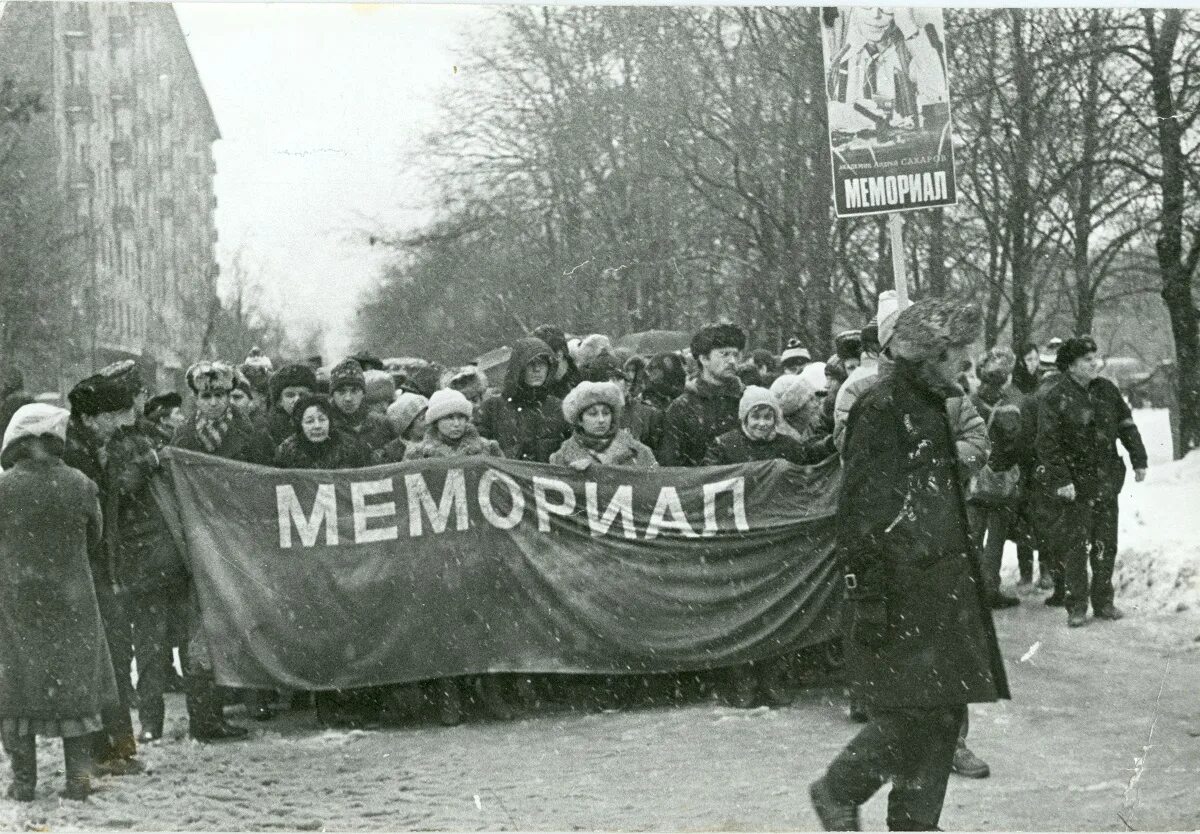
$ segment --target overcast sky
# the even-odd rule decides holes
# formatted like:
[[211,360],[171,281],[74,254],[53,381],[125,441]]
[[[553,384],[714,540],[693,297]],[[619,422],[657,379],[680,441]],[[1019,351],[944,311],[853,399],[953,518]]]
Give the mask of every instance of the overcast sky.
[[349,353],[352,321],[358,295],[377,273],[379,253],[367,247],[358,231],[377,218],[390,228],[419,222],[426,196],[404,155],[413,153],[425,131],[437,128],[437,101],[455,80],[454,66],[462,63],[469,41],[485,29],[493,11],[478,6],[214,3],[175,3],[176,9],[223,137],[215,146],[219,261],[226,272],[236,252],[264,286],[265,301],[280,310],[297,333],[316,320],[327,322],[326,362]]

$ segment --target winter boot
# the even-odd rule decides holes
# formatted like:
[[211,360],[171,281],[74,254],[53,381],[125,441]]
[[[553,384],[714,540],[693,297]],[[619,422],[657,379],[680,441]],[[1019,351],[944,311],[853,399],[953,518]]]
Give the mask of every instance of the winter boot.
[[1103,606],[1098,610],[1094,611],[1094,619],[1114,621],[1124,618],[1124,613],[1114,605],[1110,603]]
[[496,675],[484,675],[480,680],[480,686],[482,701],[488,714],[500,721],[511,721],[515,716],[515,711],[504,695],[503,678]]
[[131,722],[128,731],[122,731],[119,736],[110,736],[103,730],[88,736],[92,763],[92,771],[95,775],[108,776],[124,776],[140,774],[144,769],[144,765],[136,758],[136,743]]
[[205,742],[218,741],[245,737],[249,730],[228,723],[224,720],[222,702],[211,676],[202,672],[187,675],[188,690],[186,700],[189,722],[189,735],[195,740]]
[[143,743],[162,739],[164,727],[165,709],[163,700],[161,696],[155,699],[150,699],[150,703],[139,704],[139,721],[142,730],[137,740]]
[[1075,610],[1068,613],[1068,626],[1071,628],[1076,628],[1084,626],[1087,624],[1087,615],[1086,610]]
[[13,777],[6,793],[7,798],[19,802],[30,802],[34,800],[37,777],[36,746],[36,736],[31,733],[27,735],[12,735],[5,733],[2,739],[4,749],[10,759]]
[[1053,576],[1047,568],[1043,567],[1041,570],[1039,579],[1037,586],[1039,590],[1055,590],[1055,582]]
[[964,742],[960,739],[952,760],[952,772],[956,774],[967,778],[980,779],[988,777],[990,773],[990,767],[969,749]]
[[759,689],[758,670],[752,663],[731,670],[729,683],[727,687],[726,702],[731,706],[741,709],[748,709],[755,706]]
[[812,783],[809,790],[811,801],[820,821],[823,831],[860,831],[860,826],[857,805],[838,801],[833,795],[824,778]]
[[85,736],[62,739],[65,764],[65,784],[62,797],[77,801],[85,801],[91,793],[90,779],[92,770],[91,749]]

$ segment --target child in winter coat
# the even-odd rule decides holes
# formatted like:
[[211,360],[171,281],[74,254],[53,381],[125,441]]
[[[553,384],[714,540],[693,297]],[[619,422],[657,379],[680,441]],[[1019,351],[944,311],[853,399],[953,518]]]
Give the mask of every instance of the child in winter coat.
[[562,402],[563,416],[574,432],[550,458],[549,463],[585,470],[593,463],[616,466],[654,467],[658,465],[652,450],[632,436],[627,429],[619,428],[625,403],[621,388],[615,382],[591,382],[585,381],[576,386]]
[[24,802],[33,801],[37,779],[36,734],[62,736],[66,778],[65,797],[81,801],[90,794],[91,735],[102,728],[101,708],[118,700],[116,683],[89,562],[89,547],[95,547],[101,536],[101,514],[97,485],[80,472],[62,462],[69,412],[43,403],[19,407],[5,432],[0,458],[4,471],[0,476],[0,739],[12,765],[13,780],[7,791],[7,798]]
[[[474,406],[461,391],[447,388],[435,391],[429,401],[425,417],[425,436],[420,442],[409,445],[404,461],[471,457],[504,457],[497,441],[482,438],[472,422]],[[467,681],[461,678],[448,678],[438,681],[437,695],[439,718],[444,725],[453,726],[461,723],[463,710],[462,697],[463,686]],[[509,720],[514,717],[514,711],[502,691],[510,676],[488,675],[477,680],[484,706],[492,716],[501,720]]]
[[376,462],[381,463],[399,463],[405,459],[407,448],[410,443],[423,437],[425,428],[424,418],[429,399],[421,395],[403,390],[396,395],[395,399],[386,409],[386,416],[397,436],[376,453]]
[[[739,427],[717,437],[710,445],[704,460],[704,465],[723,465],[775,459],[782,459],[798,465],[811,465],[826,459],[836,452],[831,435],[799,441],[778,431],[784,423],[782,410],[777,399],[768,389],[757,386],[748,386],[739,403]],[[758,702],[760,693],[771,706],[782,706],[791,702],[792,696],[786,689],[787,663],[785,658],[773,658],[765,661],[753,662],[730,670],[731,684],[727,699],[734,707],[751,708]]]

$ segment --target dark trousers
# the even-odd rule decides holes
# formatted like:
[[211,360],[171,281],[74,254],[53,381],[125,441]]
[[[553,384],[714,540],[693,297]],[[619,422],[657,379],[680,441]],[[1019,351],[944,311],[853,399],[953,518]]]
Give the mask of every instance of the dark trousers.
[[893,784],[888,799],[887,823],[890,830],[932,830],[938,825],[956,747],[965,716],[965,704],[924,709],[871,709],[869,722],[830,765],[824,779],[835,800],[857,806],[864,803],[889,780]]
[[158,736],[162,734],[164,711],[164,694],[168,670],[162,662],[163,653],[167,650],[169,609],[159,594],[140,593],[133,596],[131,607],[134,652],[138,669],[137,699],[140,725],[143,732],[149,731]]
[[[10,759],[14,783],[33,789],[37,782],[36,737],[33,733],[26,735],[0,733],[0,743]],[[91,742],[89,736],[79,736],[62,738],[65,766],[65,774],[68,785],[75,780],[87,780],[90,775],[92,759],[91,754]]]
[[93,735],[92,754],[97,761],[131,757],[137,753],[130,710],[134,697],[131,675],[132,641],[130,622],[125,609],[125,601],[115,593],[106,578],[98,577],[95,586],[97,600],[113,665],[118,694],[118,703],[106,705],[101,711],[103,729]]
[[[1060,502],[1062,519],[1059,530],[1061,537],[1061,548],[1066,606],[1069,611],[1087,611],[1089,599],[1094,612],[1112,604],[1114,598],[1113,577],[1118,534],[1118,497],[1114,492],[1106,491],[1093,497],[1079,496],[1074,502]],[[1089,565],[1091,569],[1090,582],[1088,573]]]

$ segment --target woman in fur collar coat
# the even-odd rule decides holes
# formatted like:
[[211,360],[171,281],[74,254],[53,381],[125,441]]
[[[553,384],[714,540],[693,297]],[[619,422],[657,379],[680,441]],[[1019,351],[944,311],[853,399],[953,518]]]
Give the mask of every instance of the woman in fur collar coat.
[[582,382],[571,391],[563,401],[563,415],[574,432],[550,458],[550,463],[585,469],[593,463],[616,466],[654,467],[658,465],[652,450],[637,440],[625,429],[618,429],[625,403],[621,388],[614,382]]

